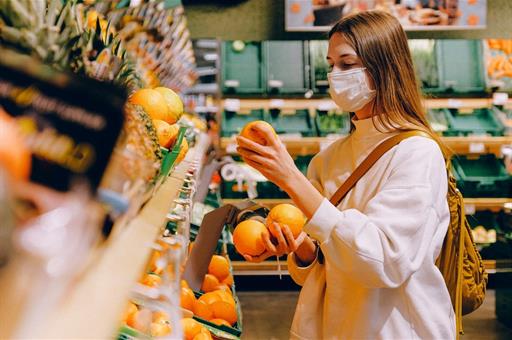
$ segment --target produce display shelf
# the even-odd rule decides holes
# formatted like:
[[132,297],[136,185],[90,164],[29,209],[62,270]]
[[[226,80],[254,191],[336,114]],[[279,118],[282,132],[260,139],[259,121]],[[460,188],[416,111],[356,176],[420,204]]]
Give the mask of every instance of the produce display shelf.
[[[455,137],[441,137],[442,140],[454,154],[479,154],[492,153],[500,157],[502,145],[512,144],[512,136],[500,136],[496,137],[486,136],[457,136]],[[289,152],[295,155],[306,155],[318,153],[323,148],[327,146],[333,139],[325,137],[300,137],[302,138],[282,136],[281,138],[286,145]],[[220,147],[231,155],[236,153],[235,140],[230,137],[225,137],[221,139]]]
[[[234,275],[281,275],[289,275],[286,261],[282,261],[280,264],[280,270],[279,270],[277,261],[266,261],[259,263],[251,263],[243,261],[232,261]],[[486,269],[489,274],[512,272],[512,259],[508,259],[504,260],[483,260]]]
[[[512,198],[465,198],[464,200],[465,206],[467,211],[471,212],[471,210],[491,210],[496,212],[501,210],[505,208],[512,209]],[[254,202],[262,205],[266,207],[271,208],[277,204],[288,203],[292,203],[292,199],[253,199]],[[223,199],[224,204],[231,204],[239,202],[244,199]]]
[[[192,160],[198,159],[205,151],[211,140],[202,133],[195,147],[191,148],[184,159],[155,191],[153,195],[136,216],[128,221],[120,219],[114,226],[115,231],[106,242],[95,249],[80,279],[69,293],[61,304],[47,310],[36,327],[27,332],[35,338],[74,338],[78,337],[100,339],[111,338],[116,332],[120,322],[119,318],[125,308],[134,282],[136,282],[146,263],[151,250],[150,246],[165,225],[166,215],[174,204],[173,199],[177,197],[184,182],[186,172]],[[19,269],[13,260],[5,270],[9,271],[0,277],[0,289],[11,291],[10,298],[3,302],[2,312],[9,312],[10,316],[0,313],[1,320],[15,320],[24,310],[22,297],[26,294],[24,285],[16,285]],[[9,334],[9,329],[4,329],[0,322],[0,334]],[[103,301],[110,301],[106,305]]]

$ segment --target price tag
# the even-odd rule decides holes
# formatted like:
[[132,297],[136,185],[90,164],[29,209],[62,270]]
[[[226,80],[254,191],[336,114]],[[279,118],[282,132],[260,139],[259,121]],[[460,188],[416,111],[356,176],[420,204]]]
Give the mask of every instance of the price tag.
[[462,107],[463,103],[461,100],[457,99],[448,99],[448,108],[458,108]]
[[236,154],[237,152],[237,144],[235,143],[231,143],[226,146],[226,152],[232,154]]
[[475,143],[469,143],[469,153],[484,153],[485,151],[485,144],[480,142],[480,143],[473,142]]
[[503,93],[497,92],[493,94],[493,104],[496,105],[506,105],[508,101],[509,97],[508,93]]
[[226,80],[224,83],[226,87],[228,87],[235,88],[240,86],[240,81],[238,80]]
[[474,204],[467,204],[463,207],[465,207],[465,214],[467,215],[471,215],[475,214],[476,210],[476,208]]
[[284,107],[285,103],[286,102],[282,99],[272,99],[270,102],[269,107],[272,109],[280,109]]
[[224,109],[227,111],[235,112],[239,112],[240,110],[240,100],[238,99],[226,99],[224,103]]
[[333,101],[328,100],[320,102],[317,106],[317,109],[321,111],[330,111],[336,109],[337,106],[336,105]]
[[268,82],[268,86],[272,88],[280,88],[284,86],[284,84],[282,80],[269,80]]

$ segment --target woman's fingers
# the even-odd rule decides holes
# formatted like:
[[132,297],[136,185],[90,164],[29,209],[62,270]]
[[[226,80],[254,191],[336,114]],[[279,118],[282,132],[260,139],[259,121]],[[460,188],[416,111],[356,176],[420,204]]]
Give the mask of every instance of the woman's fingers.
[[246,254],[242,254],[245,260],[249,262],[253,262],[258,263],[263,261],[274,254],[267,252],[265,252],[261,255],[257,256],[253,256]]
[[249,139],[242,136],[236,136],[236,141],[239,147],[250,150],[256,153],[261,155],[268,156],[268,152],[267,147],[257,143]]
[[289,251],[292,252],[296,251],[297,248],[300,243],[298,242],[297,241],[293,235],[292,231],[290,229],[287,225],[281,225],[281,229],[287,242]]
[[274,238],[275,236],[278,242],[278,246],[277,247],[280,254],[289,253],[288,248],[289,248],[279,224],[274,222],[271,226],[270,226],[273,232]]
[[270,239],[269,233],[263,233],[262,237],[267,250],[273,253],[277,253],[278,250],[277,249]]

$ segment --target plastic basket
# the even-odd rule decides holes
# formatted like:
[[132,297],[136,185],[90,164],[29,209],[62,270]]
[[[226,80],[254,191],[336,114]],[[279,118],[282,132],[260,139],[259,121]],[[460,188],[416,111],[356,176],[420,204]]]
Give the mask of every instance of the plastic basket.
[[221,133],[222,137],[230,137],[239,134],[244,126],[250,122],[257,120],[264,120],[264,109],[257,109],[255,110],[251,110],[248,114],[244,114],[228,111],[224,111],[221,124]]
[[278,134],[295,134],[303,136],[315,136],[316,132],[311,119],[308,109],[300,109],[291,114],[285,114],[281,113],[277,110],[270,110],[270,112],[266,114],[265,119],[268,123],[270,123]]
[[501,122],[491,109],[485,108],[481,108],[467,111],[456,109],[444,109],[449,128],[447,131],[443,132],[443,135],[449,136],[487,135],[494,136],[503,136],[505,129]]

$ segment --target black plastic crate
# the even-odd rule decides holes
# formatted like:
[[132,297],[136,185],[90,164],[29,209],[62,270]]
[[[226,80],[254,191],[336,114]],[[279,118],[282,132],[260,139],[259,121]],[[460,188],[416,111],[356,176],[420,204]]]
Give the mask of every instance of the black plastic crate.
[[502,161],[493,154],[487,154],[478,156],[459,156],[452,159],[452,164],[454,171],[454,175],[457,181],[457,185],[464,197],[508,197],[510,190],[511,179]]

